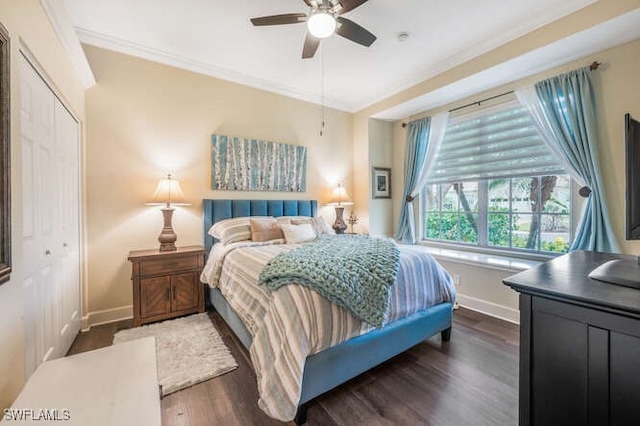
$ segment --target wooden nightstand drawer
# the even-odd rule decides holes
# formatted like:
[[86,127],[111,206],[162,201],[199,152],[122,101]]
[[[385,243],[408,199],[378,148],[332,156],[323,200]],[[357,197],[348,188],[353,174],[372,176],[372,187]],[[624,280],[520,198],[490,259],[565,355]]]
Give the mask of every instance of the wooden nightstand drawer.
[[173,273],[198,269],[200,263],[199,258],[203,255],[192,255],[167,257],[160,259],[156,259],[144,260],[140,262],[140,276],[146,276]]

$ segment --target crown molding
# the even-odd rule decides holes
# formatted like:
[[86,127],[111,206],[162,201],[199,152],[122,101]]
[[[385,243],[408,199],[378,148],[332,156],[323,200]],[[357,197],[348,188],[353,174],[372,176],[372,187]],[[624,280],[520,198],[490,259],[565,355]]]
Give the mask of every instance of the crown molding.
[[52,0],[39,0],[57,36],[67,53],[69,59],[75,72],[84,88],[87,89],[95,85],[96,81],[72,24],[64,8],[62,1]]
[[[157,49],[151,48],[76,26],[76,32],[82,43],[106,49],[190,71],[255,88],[319,105],[323,105],[322,97],[317,95],[297,90],[287,86],[274,83],[208,63],[177,55]],[[348,112],[354,112],[353,106],[326,98],[324,104],[328,107]]]
[[640,17],[640,8],[558,40],[470,76],[374,114],[372,118],[388,121],[394,121],[411,117],[487,90],[522,79],[621,45],[640,39],[640,26],[636,25]]
[[[402,80],[359,98],[339,101],[330,97],[323,99],[321,95],[299,90],[286,84],[270,82],[261,78],[199,60],[130,42],[113,36],[79,27],[74,28],[80,42],[190,71],[240,84],[308,102],[352,113],[362,110],[395,95],[488,52],[572,13],[593,3],[598,0],[584,0],[576,7],[577,1],[568,2],[560,11],[556,8],[535,16],[533,25],[526,25],[522,22],[514,24],[507,33],[503,33],[498,37],[479,42],[472,47],[455,53],[433,65]],[[40,0],[44,4],[55,4],[57,0]]]
[[596,2],[598,0],[591,0],[577,6],[573,5],[562,8],[549,9],[547,13],[538,15],[536,21],[533,25],[526,25],[522,23],[514,23],[510,30],[490,39],[484,40],[467,49],[458,52],[409,77],[393,85],[381,90],[358,102],[358,111],[390,97],[396,95],[421,83],[502,46],[527,34],[537,30]]

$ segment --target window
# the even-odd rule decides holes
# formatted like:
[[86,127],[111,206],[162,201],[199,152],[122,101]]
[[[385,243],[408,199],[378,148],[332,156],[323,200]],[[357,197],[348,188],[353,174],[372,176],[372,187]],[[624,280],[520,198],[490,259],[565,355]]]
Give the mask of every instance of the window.
[[422,194],[423,206],[423,239],[493,249],[542,253],[567,252],[572,239],[571,226],[571,181],[559,162],[547,148],[530,118],[516,101],[504,104],[450,120],[441,148]]

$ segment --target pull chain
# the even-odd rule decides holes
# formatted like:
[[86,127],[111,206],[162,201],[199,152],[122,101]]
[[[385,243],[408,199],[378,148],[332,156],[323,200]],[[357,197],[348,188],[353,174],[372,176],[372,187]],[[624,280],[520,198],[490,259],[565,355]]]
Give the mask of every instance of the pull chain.
[[320,46],[321,71],[321,77],[322,99],[322,112],[321,129],[319,134],[322,138],[324,132],[325,124],[325,115],[326,111],[325,100],[325,85],[324,62],[324,50],[322,46]]

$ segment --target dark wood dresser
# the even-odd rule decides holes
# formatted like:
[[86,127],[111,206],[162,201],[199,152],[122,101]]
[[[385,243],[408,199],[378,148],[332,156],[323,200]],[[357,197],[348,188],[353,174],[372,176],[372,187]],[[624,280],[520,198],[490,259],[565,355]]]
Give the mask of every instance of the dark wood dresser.
[[204,301],[203,286],[200,282],[199,277],[204,265],[204,248],[200,246],[190,246],[186,247],[178,247],[176,251],[159,252],[159,249],[131,251],[127,259],[132,262],[133,308],[133,327],[147,323],[204,311]]
[[640,290],[593,280],[587,276],[596,267],[610,260],[627,258],[636,261],[629,256],[580,251],[562,256],[536,267],[504,279],[504,283],[520,293],[520,376],[519,413],[520,425],[627,425],[640,423]]

